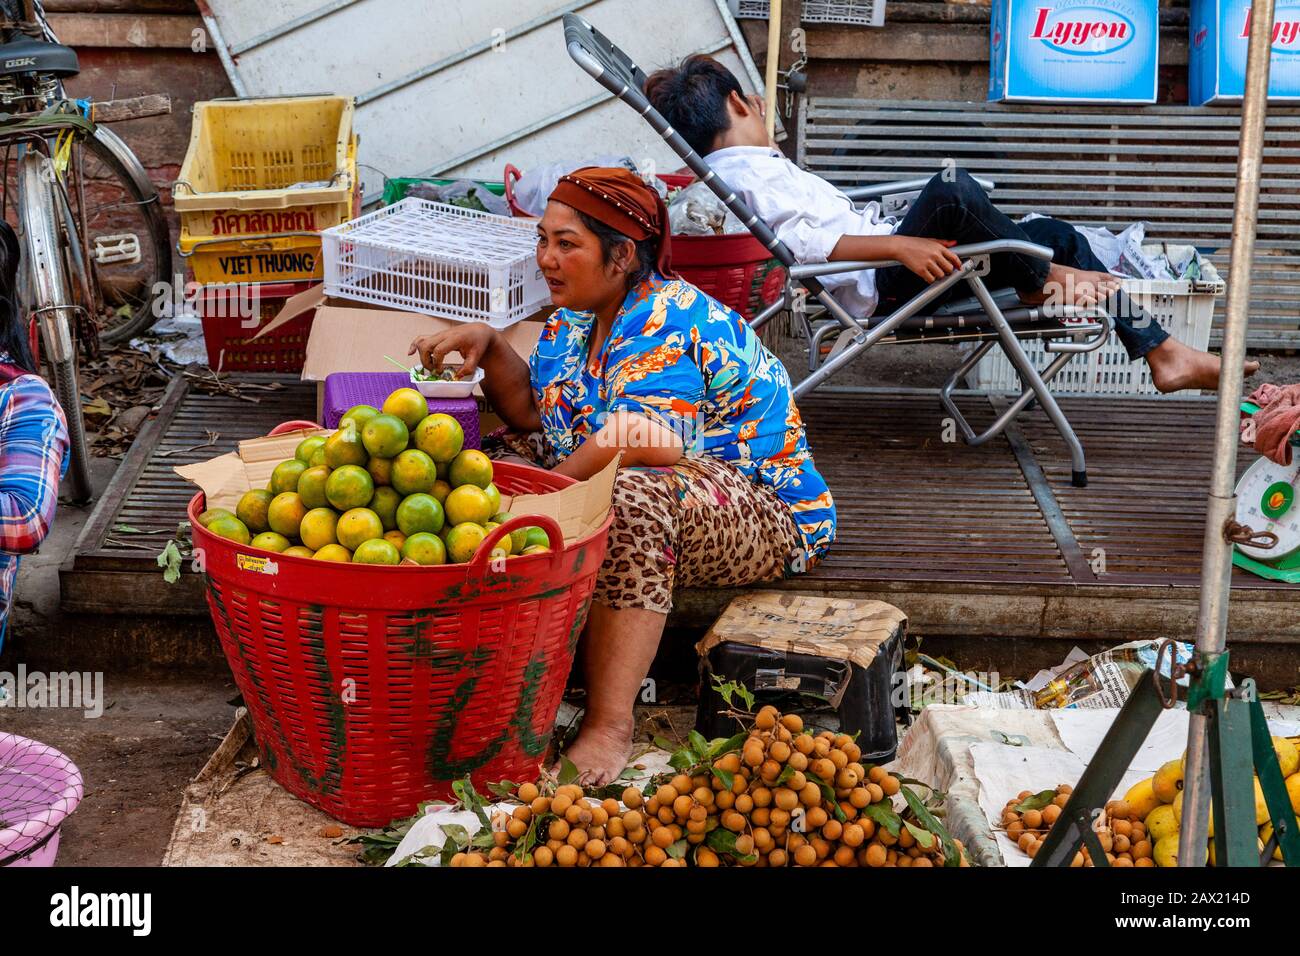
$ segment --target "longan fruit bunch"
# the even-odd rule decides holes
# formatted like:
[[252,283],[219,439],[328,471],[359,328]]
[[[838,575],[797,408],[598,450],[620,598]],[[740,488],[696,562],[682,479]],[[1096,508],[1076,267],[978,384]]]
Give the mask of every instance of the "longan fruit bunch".
[[[1140,820],[1135,823],[1131,820],[1128,805],[1123,801],[1112,801],[1106,808],[1107,813],[1098,820],[1094,830],[1110,865],[1118,867],[1154,867],[1151,842],[1146,839],[1145,828]],[[1072,793],[1071,785],[1062,784],[1055,788],[1055,798],[1040,810],[1015,811],[1015,807],[1033,795],[1032,791],[1023,791],[1005,805],[1002,816],[1002,823],[1007,836],[1016,843],[1019,849],[1031,858],[1036,856],[1046,837],[1059,818]],[[1071,867],[1093,867],[1091,856],[1083,846],[1071,860]]]

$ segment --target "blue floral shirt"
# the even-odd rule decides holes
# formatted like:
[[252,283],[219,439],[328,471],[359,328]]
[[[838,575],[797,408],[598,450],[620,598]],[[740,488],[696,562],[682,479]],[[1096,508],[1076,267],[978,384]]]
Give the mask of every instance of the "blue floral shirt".
[[598,356],[589,361],[587,343],[595,315],[559,308],[549,318],[530,360],[531,383],[546,439],[559,458],[564,459],[601,428],[608,412],[623,411],[638,413],[681,436],[686,454],[709,454],[729,462],[751,479],[771,487],[790,508],[804,541],[809,565],[822,557],[835,536],[836,512],[828,487],[815,467],[785,367],[763,344],[744,318],[685,281],[652,275],[630,291]]

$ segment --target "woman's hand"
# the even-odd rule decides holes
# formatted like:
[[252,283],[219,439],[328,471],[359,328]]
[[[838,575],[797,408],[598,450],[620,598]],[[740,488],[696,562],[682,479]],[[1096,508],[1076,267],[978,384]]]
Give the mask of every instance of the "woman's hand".
[[491,326],[480,322],[466,322],[440,333],[418,337],[411,344],[408,355],[418,353],[424,367],[434,372],[441,372],[444,356],[453,351],[460,353],[463,363],[456,378],[466,378],[472,376],[482,363],[494,344],[498,334]]
[[910,271],[929,282],[933,282],[949,274],[961,266],[961,259],[949,249],[957,243],[953,240],[940,240],[899,235],[895,235],[893,239],[894,247],[891,257],[897,260]]

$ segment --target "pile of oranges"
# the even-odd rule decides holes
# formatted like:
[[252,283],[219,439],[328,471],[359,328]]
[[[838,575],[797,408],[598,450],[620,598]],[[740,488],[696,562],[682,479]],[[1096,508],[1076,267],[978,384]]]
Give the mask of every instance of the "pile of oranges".
[[619,799],[590,797],[575,784],[524,783],[514,793],[520,805],[493,820],[492,847],[455,853],[452,866],[620,867],[745,866],[929,867],[946,864],[968,866],[960,841],[949,843],[956,855],[946,856],[940,837],[901,817],[890,799],[902,789],[900,780],[879,767],[860,764],[860,750],[849,735],[806,731],[801,717],[767,706],[756,712],[753,728],[728,751],[671,776],[656,778],[646,789],[626,788]]
[[[453,416],[429,413],[426,399],[416,390],[402,387],[388,396],[381,408],[358,404],[344,414],[334,434],[304,438],[295,449],[295,458],[278,463],[266,488],[245,492],[233,512],[210,508],[198,521],[213,534],[256,548],[289,556],[365,564],[396,565],[405,562],[426,565],[468,562],[493,528],[512,517],[501,509],[501,495],[493,483],[493,463],[479,450],[463,450],[464,432]],[[490,557],[496,559],[549,551],[547,536],[540,527],[518,528],[500,540]]]
[[[1022,791],[1004,805],[1001,822],[1007,837],[1013,841],[1023,853],[1032,858],[1038,854],[1048,834],[1058,821],[1073,791],[1071,785],[1061,784],[1052,791],[1037,793]],[[1109,866],[1145,868],[1157,866],[1153,854],[1153,844],[1141,819],[1132,819],[1127,804],[1122,801],[1110,801],[1105,812],[1094,820],[1093,829]],[[1093,867],[1092,858],[1086,847],[1077,851],[1071,861],[1071,867]]]

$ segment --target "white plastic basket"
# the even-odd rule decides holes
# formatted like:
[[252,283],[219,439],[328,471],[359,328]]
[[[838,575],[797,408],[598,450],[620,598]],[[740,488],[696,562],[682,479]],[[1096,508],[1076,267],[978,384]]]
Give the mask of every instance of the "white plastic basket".
[[854,25],[880,27],[884,26],[886,0],[804,0],[801,18],[802,22],[811,24],[822,23]]
[[[1208,346],[1216,299],[1226,288],[1221,281],[1160,280],[1126,280],[1121,285],[1129,297],[1173,337],[1198,350],[1205,350]],[[1130,361],[1122,344],[1113,333],[1109,341],[1094,351],[1075,356],[1048,384],[1053,393],[1128,395],[1158,395],[1147,363],[1141,360]],[[968,376],[969,388],[992,393],[1019,393],[1022,389],[1018,375],[1000,347],[994,345]],[[1021,339],[1030,363],[1041,370],[1057,353],[1046,353],[1042,339]]]
[[536,262],[536,223],[411,197],[390,206],[321,232],[326,294],[464,321],[483,321],[498,329],[508,327],[550,303],[549,289]]
[[770,11],[770,0],[735,0],[733,13],[735,17],[747,19],[768,19]]

